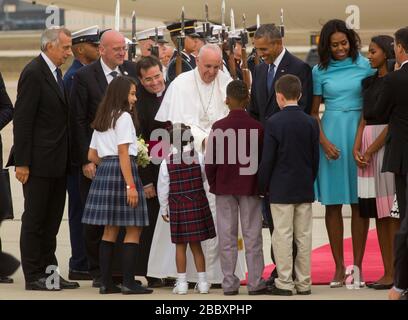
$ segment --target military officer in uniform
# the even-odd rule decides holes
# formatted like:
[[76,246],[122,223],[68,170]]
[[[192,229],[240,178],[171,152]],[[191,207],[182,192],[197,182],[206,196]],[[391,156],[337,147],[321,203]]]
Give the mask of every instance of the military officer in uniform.
[[[144,30],[140,32],[136,33],[136,36],[141,53],[141,57],[151,56],[152,48],[156,43],[156,28],[149,28],[151,29]],[[165,40],[164,35],[164,30],[167,27],[163,26],[157,28],[157,44],[159,48],[159,53],[161,52],[160,51],[164,50],[164,46],[169,42]]]
[[[83,233],[83,229],[81,221],[82,217],[82,208],[79,190],[79,167],[73,166],[67,178],[68,205],[69,227],[70,231],[71,257],[69,261],[69,274],[68,276],[70,280],[93,280],[88,271],[88,262],[86,254],[85,243]],[[63,78],[67,93],[71,91],[73,77],[77,70],[99,59],[99,44],[100,34],[98,26],[94,26],[77,31],[72,34],[72,51],[75,59]]]
[[[192,70],[196,68],[196,60],[193,54],[195,52],[196,44],[196,38],[200,37],[195,30],[195,26],[196,20],[186,20],[184,30],[186,38],[185,36],[184,48],[182,52],[182,73]],[[167,73],[166,80],[167,84],[170,84],[176,77],[176,69],[177,51],[175,50],[172,58],[170,61]],[[182,23],[178,22],[167,26],[167,28],[170,33],[171,38],[177,49],[177,39],[181,34],[182,29],[180,24]]]
[[72,34],[72,49],[74,57],[74,61],[64,76],[64,82],[69,93],[70,92],[72,84],[73,77],[76,71],[82,67],[82,66],[87,65],[99,59],[99,46],[100,32],[98,26],[93,26],[88,28],[77,31]]
[[[252,50],[251,54],[248,57],[248,69],[250,70],[252,77],[254,76],[254,72],[256,64],[256,49],[255,46]],[[252,26],[247,28],[248,34],[248,36],[251,40],[253,46],[253,39],[258,26],[254,25]]]

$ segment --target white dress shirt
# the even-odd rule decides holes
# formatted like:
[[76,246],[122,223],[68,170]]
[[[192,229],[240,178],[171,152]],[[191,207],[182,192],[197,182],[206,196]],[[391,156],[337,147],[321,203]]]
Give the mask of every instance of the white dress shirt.
[[57,67],[51,60],[44,52],[41,52],[41,55],[43,59],[44,59],[47,64],[53,75],[55,80],[57,83],[58,85],[57,74]]
[[103,70],[108,84],[110,84],[110,82],[115,78],[110,74],[114,71],[118,73],[118,75],[121,75],[121,72],[118,66],[114,69],[112,69],[105,64],[103,60],[103,58],[100,59],[101,65]]

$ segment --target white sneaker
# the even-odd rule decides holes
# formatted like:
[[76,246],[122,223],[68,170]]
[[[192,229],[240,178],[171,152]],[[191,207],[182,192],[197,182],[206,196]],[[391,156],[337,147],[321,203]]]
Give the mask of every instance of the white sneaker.
[[188,288],[188,283],[186,282],[179,282],[177,281],[173,290],[173,293],[176,294],[183,295],[187,294]]
[[199,292],[201,294],[208,294],[211,285],[207,282],[197,282],[194,290],[195,292]]

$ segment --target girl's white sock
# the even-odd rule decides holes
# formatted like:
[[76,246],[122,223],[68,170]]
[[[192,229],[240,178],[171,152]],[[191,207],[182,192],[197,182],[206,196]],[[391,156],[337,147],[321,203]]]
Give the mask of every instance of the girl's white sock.
[[207,272],[198,272],[198,276],[199,282],[207,282],[206,273]]
[[186,283],[187,282],[186,277],[186,273],[178,273],[178,282],[182,283]]

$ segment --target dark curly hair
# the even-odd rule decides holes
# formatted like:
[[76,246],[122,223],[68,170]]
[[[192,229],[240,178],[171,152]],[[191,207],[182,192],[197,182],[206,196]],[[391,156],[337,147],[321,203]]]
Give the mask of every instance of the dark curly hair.
[[329,21],[323,26],[320,34],[320,38],[318,48],[318,53],[320,58],[319,69],[327,69],[329,65],[332,55],[330,45],[330,41],[331,37],[334,33],[338,32],[342,33],[346,35],[350,46],[349,55],[355,62],[359,54],[361,40],[358,34],[353,30],[348,28],[345,22],[338,19],[334,19]]

